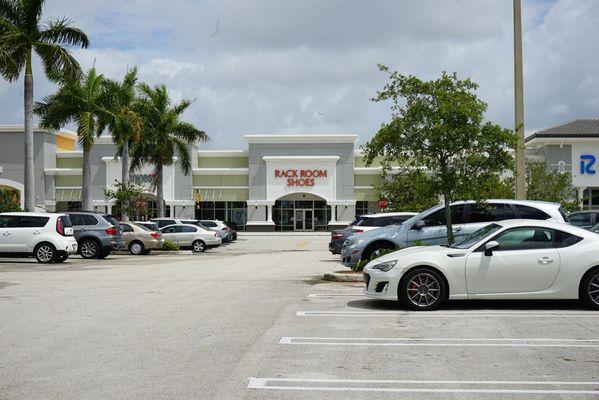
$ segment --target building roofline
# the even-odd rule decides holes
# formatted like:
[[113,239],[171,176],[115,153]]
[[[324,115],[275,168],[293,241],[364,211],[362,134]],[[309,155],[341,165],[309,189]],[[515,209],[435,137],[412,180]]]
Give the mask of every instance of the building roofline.
[[[67,138],[76,140],[78,136],[76,132],[64,129],[57,130],[47,129],[42,128],[38,125],[34,125],[33,129],[34,133],[49,133],[58,136],[62,136]],[[20,132],[24,131],[24,125],[17,124],[13,125],[0,125],[0,133]]]
[[350,143],[355,144],[358,139],[358,135],[354,134],[277,134],[246,134],[244,137],[248,143]]
[[528,142],[538,138],[553,138],[557,139],[568,138],[595,138],[599,137],[599,133],[595,134],[591,133],[583,133],[577,134],[573,133],[567,134],[552,134],[547,132],[558,129],[577,122],[584,121],[592,121],[599,122],[599,118],[577,118],[551,127],[545,128],[535,132],[526,138],[524,142]]

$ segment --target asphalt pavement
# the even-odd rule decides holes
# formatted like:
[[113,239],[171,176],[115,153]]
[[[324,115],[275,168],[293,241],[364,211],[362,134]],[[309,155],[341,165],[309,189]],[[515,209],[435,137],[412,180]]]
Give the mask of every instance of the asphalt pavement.
[[0,260],[0,399],[465,399],[599,399],[599,313],[587,311],[576,302],[455,302],[434,313],[412,313],[395,304],[364,299],[361,284],[321,282],[321,274],[343,268],[327,250],[327,237],[319,235],[264,236],[244,235],[235,243],[197,255],[186,252],[140,256],[119,255],[93,262],[74,257],[62,265],[41,266],[30,260]]

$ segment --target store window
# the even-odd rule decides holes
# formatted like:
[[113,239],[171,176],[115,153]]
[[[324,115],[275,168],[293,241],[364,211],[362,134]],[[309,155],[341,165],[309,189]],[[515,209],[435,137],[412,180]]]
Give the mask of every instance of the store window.
[[196,202],[195,218],[201,220],[220,220],[226,222],[232,229],[239,230],[245,230],[247,218],[247,208],[245,202],[225,202],[221,201],[217,202],[210,201]]

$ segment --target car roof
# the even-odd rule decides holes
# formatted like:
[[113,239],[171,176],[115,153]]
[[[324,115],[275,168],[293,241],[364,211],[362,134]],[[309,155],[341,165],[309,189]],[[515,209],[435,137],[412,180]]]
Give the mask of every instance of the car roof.
[[0,215],[13,216],[31,216],[40,217],[51,216],[55,216],[66,215],[63,213],[53,213],[33,212],[2,212],[4,213],[0,213]]
[[414,216],[418,214],[419,213],[413,212],[385,212],[387,213],[383,213],[365,214],[361,215],[360,218],[376,218],[392,216]]
[[563,222],[548,220],[522,219],[509,219],[511,220],[506,220],[494,222],[491,224],[496,224],[506,228],[533,226],[559,230],[574,234],[578,236],[593,237],[597,236],[597,234],[582,228]]
[[[504,203],[520,205],[529,205],[544,206],[561,207],[560,203],[544,201],[532,200],[526,200],[504,199],[483,199],[478,202],[484,203]],[[451,203],[452,205],[461,204],[469,204],[478,203],[474,200],[462,200],[460,201],[456,201]]]

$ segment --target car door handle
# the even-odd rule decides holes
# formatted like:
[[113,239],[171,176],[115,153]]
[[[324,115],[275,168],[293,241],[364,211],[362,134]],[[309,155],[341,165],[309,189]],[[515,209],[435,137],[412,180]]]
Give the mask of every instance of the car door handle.
[[10,232],[3,232],[2,235],[5,236],[9,236],[10,234]]
[[457,227],[452,230],[456,232],[462,231],[463,228],[461,227]]
[[543,264],[544,265],[552,263],[554,260],[548,257],[544,257],[538,260],[539,264]]
[[42,233],[39,231],[35,231],[34,230],[33,235],[38,235]]

